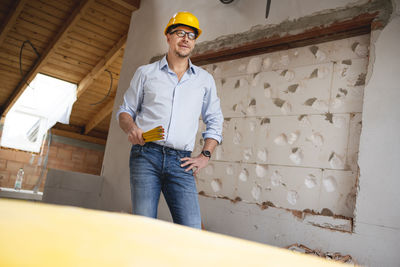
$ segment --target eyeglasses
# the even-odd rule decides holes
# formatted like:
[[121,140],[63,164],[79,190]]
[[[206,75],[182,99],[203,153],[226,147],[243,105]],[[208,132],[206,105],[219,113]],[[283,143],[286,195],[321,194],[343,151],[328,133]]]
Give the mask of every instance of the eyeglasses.
[[195,33],[191,32],[187,32],[183,30],[176,30],[169,33],[171,34],[175,33],[178,37],[183,38],[184,38],[186,34],[187,35],[189,40],[194,40],[198,37],[197,36]]

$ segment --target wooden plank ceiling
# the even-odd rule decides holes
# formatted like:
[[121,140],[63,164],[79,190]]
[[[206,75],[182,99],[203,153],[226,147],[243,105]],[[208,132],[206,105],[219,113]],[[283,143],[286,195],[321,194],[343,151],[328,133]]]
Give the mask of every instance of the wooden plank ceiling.
[[73,106],[69,125],[57,124],[53,127],[54,133],[78,139],[104,144],[107,137],[115,95],[118,83],[124,49],[132,12],[139,8],[140,0],[9,0],[0,0],[0,110],[2,121],[9,110],[33,79],[37,73],[41,73],[78,84],[77,94],[78,99]]

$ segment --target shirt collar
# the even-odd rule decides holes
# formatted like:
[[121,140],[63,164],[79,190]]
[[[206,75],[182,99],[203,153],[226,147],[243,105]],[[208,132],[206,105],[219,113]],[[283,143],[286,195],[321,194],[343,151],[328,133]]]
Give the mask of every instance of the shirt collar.
[[[168,71],[168,63],[166,58],[166,54],[159,62],[159,68],[162,69],[167,68]],[[196,66],[192,64],[191,60],[189,58],[189,69],[192,74],[196,74],[195,66],[196,68]]]

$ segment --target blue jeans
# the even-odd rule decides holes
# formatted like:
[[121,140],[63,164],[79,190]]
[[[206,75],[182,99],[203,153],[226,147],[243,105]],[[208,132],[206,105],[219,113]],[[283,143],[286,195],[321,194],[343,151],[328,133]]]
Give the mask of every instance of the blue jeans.
[[179,166],[183,163],[179,160],[184,157],[190,157],[191,152],[187,151],[176,150],[153,143],[147,143],[143,146],[137,145],[132,146],[130,157],[130,177],[132,208],[133,214],[156,218],[160,193],[162,191],[172,216],[174,223],[188,226],[201,229],[201,218],[196,185],[192,170],[186,172],[184,167]]

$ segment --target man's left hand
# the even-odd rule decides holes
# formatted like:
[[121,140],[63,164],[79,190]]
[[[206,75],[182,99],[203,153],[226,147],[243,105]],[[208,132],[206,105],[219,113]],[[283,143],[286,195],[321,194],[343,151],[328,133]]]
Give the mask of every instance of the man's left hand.
[[209,159],[209,158],[201,154],[198,156],[193,158],[189,157],[182,158],[181,161],[185,163],[181,164],[181,167],[188,167],[184,170],[186,171],[193,170],[196,176],[199,171],[199,170],[207,166]]

